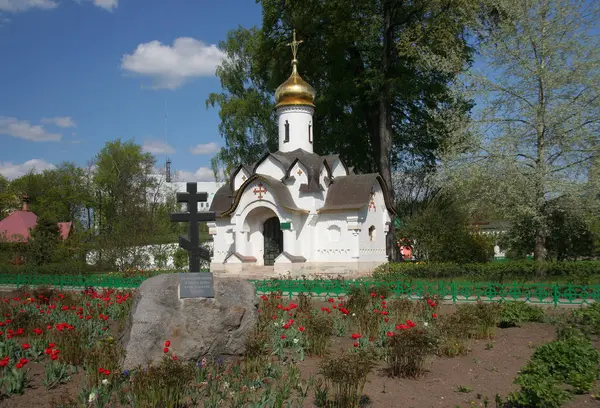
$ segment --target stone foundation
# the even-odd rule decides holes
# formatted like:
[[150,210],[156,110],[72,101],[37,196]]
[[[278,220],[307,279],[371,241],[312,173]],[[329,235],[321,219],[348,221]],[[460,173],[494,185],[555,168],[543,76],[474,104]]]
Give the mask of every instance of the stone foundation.
[[211,271],[217,276],[225,276],[238,277],[250,279],[263,279],[284,277],[301,278],[304,276],[309,278],[324,277],[341,277],[353,279],[370,275],[376,267],[386,262],[307,262],[303,263],[295,263],[277,264],[273,266],[259,266],[252,264],[231,264],[211,263]]

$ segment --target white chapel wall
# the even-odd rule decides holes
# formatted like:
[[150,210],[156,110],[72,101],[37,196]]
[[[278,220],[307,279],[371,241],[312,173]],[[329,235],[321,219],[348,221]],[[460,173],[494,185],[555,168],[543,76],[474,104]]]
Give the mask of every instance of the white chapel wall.
[[233,227],[228,216],[223,218],[219,218],[214,222],[215,226],[215,234],[212,234],[214,249],[212,262],[223,262],[227,256],[235,250],[234,245],[234,236]]
[[320,262],[337,262],[350,261],[352,254],[352,247],[357,238],[348,228],[347,217],[348,213],[321,213],[316,227],[315,246],[315,261]]
[[385,222],[390,218],[386,216],[387,211],[380,186],[377,183],[374,187],[375,196],[373,198],[374,207],[369,200],[359,213],[359,219],[362,220],[362,226],[359,238],[359,252],[361,261],[376,261],[386,259]]

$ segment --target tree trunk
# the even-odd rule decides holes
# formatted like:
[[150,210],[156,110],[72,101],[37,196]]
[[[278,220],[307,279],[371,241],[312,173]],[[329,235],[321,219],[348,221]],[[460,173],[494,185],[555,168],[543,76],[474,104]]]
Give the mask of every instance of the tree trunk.
[[[387,192],[390,203],[394,203],[394,196],[391,175],[391,164],[390,164],[392,145],[392,137],[390,100],[387,82],[389,75],[390,68],[394,43],[393,38],[392,15],[392,2],[387,1],[384,5],[383,26],[382,75],[383,79],[380,90],[378,112],[378,139],[374,145],[378,147],[374,150],[376,154],[378,170],[384,181],[387,188]],[[394,223],[394,214],[391,214],[391,221],[386,239],[386,250],[389,261],[399,261],[401,257],[399,249],[396,243],[396,231]]]

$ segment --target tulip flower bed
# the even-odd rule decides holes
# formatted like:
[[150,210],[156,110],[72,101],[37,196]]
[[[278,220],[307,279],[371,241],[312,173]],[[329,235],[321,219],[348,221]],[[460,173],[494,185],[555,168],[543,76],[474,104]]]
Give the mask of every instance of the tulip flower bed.
[[[406,299],[390,299],[384,289],[358,286],[346,295],[319,301],[302,294],[291,300],[276,292],[260,296],[259,317],[255,329],[246,340],[246,354],[239,358],[224,359],[217,357],[190,362],[179,359],[177,339],[165,339],[156,345],[164,352],[164,359],[150,366],[124,372],[120,365],[124,353],[116,339],[129,313],[134,292],[84,290],[80,293],[61,293],[50,289],[24,290],[6,295],[0,305],[0,379],[1,405],[13,408],[38,407],[309,407],[336,408],[405,406],[410,407],[500,407],[508,401],[523,401],[537,394],[537,383],[550,374],[530,370],[518,378],[519,372],[531,358],[537,368],[547,354],[535,352],[537,347],[556,340],[557,323],[569,322],[580,327],[589,327],[592,336],[597,333],[600,307],[586,312],[545,313],[540,309],[520,303],[441,306],[434,296],[416,302]],[[570,371],[563,364],[564,381],[576,381],[578,396],[560,387],[562,406],[573,407],[593,404],[593,380],[598,373],[579,374],[576,367]],[[572,337],[566,347],[559,338],[549,350],[559,359],[561,352],[576,346],[585,351],[587,361],[595,361],[596,352],[585,337]],[[555,376],[555,384],[559,384],[563,377]]]

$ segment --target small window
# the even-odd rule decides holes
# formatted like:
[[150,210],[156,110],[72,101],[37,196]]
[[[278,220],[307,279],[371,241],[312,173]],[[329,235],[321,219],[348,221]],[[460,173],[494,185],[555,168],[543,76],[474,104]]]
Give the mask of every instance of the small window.
[[330,242],[339,242],[341,237],[341,228],[336,225],[331,225],[328,229]]
[[311,131],[312,125],[309,121],[308,128],[308,139],[310,144],[314,143],[312,141],[312,135]]
[[374,225],[370,226],[368,231],[369,235],[370,241],[375,241],[376,237],[376,229]]
[[285,143],[289,142],[289,138],[290,134],[289,123],[287,119],[285,122],[285,134],[284,143]]

